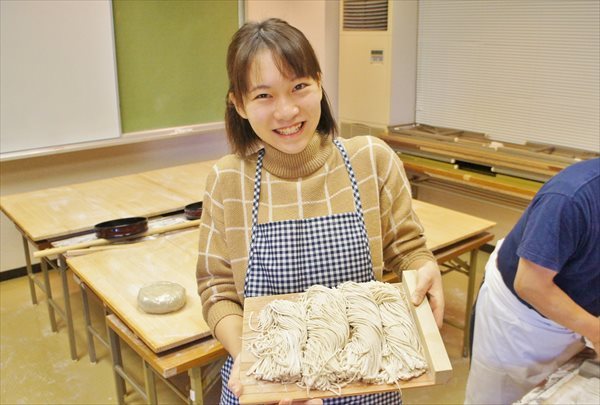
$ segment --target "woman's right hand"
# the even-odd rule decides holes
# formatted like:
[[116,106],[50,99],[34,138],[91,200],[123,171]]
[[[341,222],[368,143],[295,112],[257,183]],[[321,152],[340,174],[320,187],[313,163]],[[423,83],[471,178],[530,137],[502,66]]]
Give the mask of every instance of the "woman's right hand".
[[284,399],[279,402],[278,405],[322,405],[324,400],[316,398],[318,399],[312,399],[300,401],[293,401],[288,399]]
[[243,386],[240,377],[241,357],[239,353],[235,358],[232,367],[228,383],[228,387],[234,395],[238,398],[242,395],[243,391]]

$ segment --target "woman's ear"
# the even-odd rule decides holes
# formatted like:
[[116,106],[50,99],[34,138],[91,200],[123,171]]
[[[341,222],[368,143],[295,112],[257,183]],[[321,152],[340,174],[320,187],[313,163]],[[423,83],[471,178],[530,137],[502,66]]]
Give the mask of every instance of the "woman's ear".
[[233,104],[237,112],[242,118],[247,119],[247,116],[244,109],[243,104],[244,103],[238,103],[235,98],[233,94],[234,93],[229,93],[228,98],[229,96],[229,101]]
[[323,96],[323,90],[321,78],[321,74],[319,73],[318,75],[317,84],[319,88],[320,94],[320,100],[322,100]]

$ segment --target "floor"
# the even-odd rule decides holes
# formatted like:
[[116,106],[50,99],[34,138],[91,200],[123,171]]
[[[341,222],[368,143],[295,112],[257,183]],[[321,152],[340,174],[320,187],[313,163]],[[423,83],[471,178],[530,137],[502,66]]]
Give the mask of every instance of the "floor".
[[[77,285],[69,278],[79,360],[74,362],[70,357],[66,328],[63,322],[59,321],[59,332],[51,333],[46,302],[43,294],[38,290],[39,305],[32,305],[26,277],[0,282],[0,404],[117,404],[109,352],[100,344],[96,344],[98,360],[94,365],[88,360],[81,301]],[[453,366],[453,375],[446,385],[403,390],[404,404],[463,404],[469,359],[462,357],[462,331],[444,323],[441,333]],[[446,318],[462,321],[464,314],[467,279],[463,274],[452,272],[443,276],[446,301]],[[142,381],[142,367],[138,356],[123,345],[124,364],[127,370],[137,376],[137,381]],[[183,402],[160,381],[158,387],[158,396],[160,404],[178,404]],[[101,329],[103,313],[100,304],[91,300],[93,322]],[[205,403],[210,405],[218,403],[220,387],[216,386],[204,396]],[[141,404],[144,400],[130,388],[126,400],[128,404]],[[479,252],[477,287],[482,274],[482,269],[488,256],[485,252]],[[56,272],[51,271],[53,291],[61,291],[59,279]],[[181,387],[186,387],[187,377],[183,375],[175,378],[172,382]]]

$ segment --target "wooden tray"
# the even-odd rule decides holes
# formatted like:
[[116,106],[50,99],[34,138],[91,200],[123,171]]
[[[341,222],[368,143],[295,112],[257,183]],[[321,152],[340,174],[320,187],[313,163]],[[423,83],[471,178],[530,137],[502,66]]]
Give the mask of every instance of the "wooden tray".
[[[399,381],[399,385],[402,389],[427,386],[445,383],[451,377],[452,369],[447,353],[427,299],[417,307],[409,304],[425,352],[425,356],[430,369],[422,376],[406,381]],[[245,374],[257,358],[247,350],[247,340],[245,340],[241,356],[241,381],[244,387],[242,395],[239,399],[241,404],[256,404],[276,402],[284,398],[296,400],[301,399],[336,397],[334,393],[326,391],[310,390],[307,396],[306,390],[294,384],[284,384],[258,380]],[[263,307],[273,300],[278,299],[298,300],[299,294],[286,294],[282,295],[247,298],[244,304],[244,314],[243,335],[246,339],[256,334],[248,325],[251,314],[253,327],[257,324],[257,315]],[[384,384],[380,385],[360,383],[352,383],[342,389],[342,396],[395,391],[399,388],[394,384]],[[406,271],[402,273],[405,282],[393,285],[403,289],[409,297],[416,284],[416,271]]]

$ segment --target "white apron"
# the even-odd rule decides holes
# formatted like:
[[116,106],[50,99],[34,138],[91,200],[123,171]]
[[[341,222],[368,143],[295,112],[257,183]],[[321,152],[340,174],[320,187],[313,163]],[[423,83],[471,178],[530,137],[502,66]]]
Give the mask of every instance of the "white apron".
[[497,267],[497,255],[503,240],[500,240],[486,265],[485,279],[477,298],[471,367],[467,384],[465,404],[510,404],[518,400],[584,347],[581,336],[542,316],[522,303],[506,286]]

